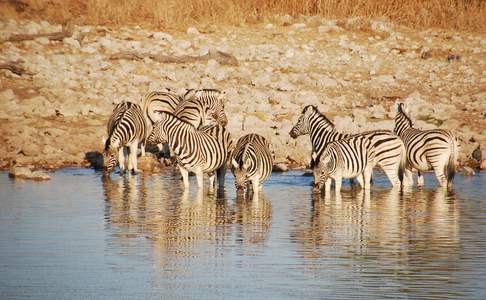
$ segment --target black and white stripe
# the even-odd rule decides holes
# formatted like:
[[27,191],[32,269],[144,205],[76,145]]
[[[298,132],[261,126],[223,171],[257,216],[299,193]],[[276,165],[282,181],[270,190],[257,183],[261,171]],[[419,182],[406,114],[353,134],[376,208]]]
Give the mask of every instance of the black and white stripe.
[[398,112],[395,118],[395,125],[394,132],[401,137],[406,147],[407,169],[405,173],[405,181],[407,185],[413,185],[412,170],[418,170],[418,185],[420,186],[424,184],[422,172],[429,170],[433,170],[440,185],[442,186],[451,185],[455,173],[455,169],[458,152],[458,147],[456,138],[450,130],[439,129],[425,130],[420,130],[413,127],[411,119],[407,115],[403,103],[398,103]]
[[103,154],[104,160],[104,169],[109,172],[114,169],[118,160],[121,173],[126,170],[125,161],[124,148],[128,148],[128,169],[135,173],[138,171],[137,166],[137,150],[139,142],[144,143],[148,132],[147,130],[148,126],[144,114],[140,105],[130,102],[125,102],[117,105],[109,119],[107,128],[108,136],[105,145]]
[[[150,127],[151,132],[154,123],[158,121],[161,117],[160,112],[166,112],[173,113],[179,103],[183,101],[183,97],[173,92],[169,89],[158,91],[149,91],[143,96],[141,101],[141,105],[145,114],[148,119]],[[163,142],[158,144],[159,150],[163,150],[163,146],[167,143]],[[170,155],[170,151],[167,146],[164,152]],[[142,155],[144,155],[144,151],[142,151]]]
[[[312,146],[312,150],[319,157],[325,147],[331,142],[358,135],[363,135],[368,137],[374,150],[377,164],[388,177],[393,186],[400,186],[405,160],[405,148],[403,143],[398,136],[387,130],[377,130],[369,131],[357,134],[347,134],[336,131],[334,124],[328,118],[318,111],[317,107],[308,104],[303,110],[301,115],[289,134],[294,139],[301,135],[309,134]],[[315,183],[318,179],[314,177]]]
[[253,188],[253,192],[255,193],[262,189],[263,182],[271,173],[274,159],[274,155],[271,144],[263,137],[257,134],[248,134],[238,139],[232,155],[232,172],[235,178],[235,183],[237,190],[246,189],[247,184],[251,182]]
[[218,124],[225,126],[228,122],[227,117],[224,111],[224,104],[226,96],[224,92],[214,89],[208,89],[194,90],[190,89],[185,93],[183,102],[182,100],[175,109],[174,114],[175,115],[182,120],[188,122],[196,128],[200,128],[207,125]]
[[335,180],[335,185],[336,193],[340,193],[342,178],[353,178],[357,177],[358,181],[362,187],[366,190],[370,189],[370,182],[373,169],[375,165],[375,152],[369,137],[362,135],[356,135],[350,137],[329,143],[318,156],[316,159],[318,163],[317,167],[319,171],[319,180],[317,185],[320,190],[325,183],[326,189],[326,193],[329,193],[331,181],[327,179],[331,178]]
[[[223,126],[217,125],[203,127],[202,130],[198,130],[191,124],[169,113],[161,112],[161,119],[155,125],[148,139],[152,143],[158,143],[161,141],[167,141],[176,156],[183,179],[185,187],[189,187],[188,176],[189,171],[196,173],[198,187],[202,187],[203,183],[203,174],[208,173],[209,177],[210,187],[214,187],[214,182],[215,172],[222,167],[225,167],[232,145],[230,136],[228,132]],[[219,177],[220,184],[222,184],[224,178]]]

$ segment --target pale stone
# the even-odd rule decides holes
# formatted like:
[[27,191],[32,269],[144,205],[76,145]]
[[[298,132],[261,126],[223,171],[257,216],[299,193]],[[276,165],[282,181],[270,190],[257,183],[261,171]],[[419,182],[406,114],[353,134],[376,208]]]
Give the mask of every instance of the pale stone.
[[167,33],[161,32],[157,32],[153,34],[153,37],[158,40],[165,40],[171,42],[173,39],[172,35],[171,35]]
[[189,27],[187,30],[187,34],[190,35],[198,35],[201,33],[194,27]]
[[9,173],[9,177],[14,178],[26,179],[37,180],[49,180],[50,176],[46,173],[42,171],[33,171],[28,168],[24,167],[21,167],[15,166],[10,169]]
[[77,49],[81,48],[80,47],[80,45],[79,41],[71,37],[67,37],[69,38],[65,38],[64,37],[63,42],[66,44]]
[[272,171],[277,172],[287,172],[289,170],[288,166],[284,163],[277,163],[273,165],[273,167]]
[[467,166],[464,166],[463,169],[464,176],[471,176],[475,175],[475,171],[471,168]]

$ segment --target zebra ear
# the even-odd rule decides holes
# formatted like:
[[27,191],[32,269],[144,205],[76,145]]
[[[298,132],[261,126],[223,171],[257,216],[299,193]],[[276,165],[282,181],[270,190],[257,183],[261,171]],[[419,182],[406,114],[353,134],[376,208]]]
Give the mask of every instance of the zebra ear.
[[221,91],[218,96],[218,100],[223,101],[225,101],[226,97],[226,93],[225,91]]
[[398,112],[405,112],[404,108],[404,104],[402,103],[398,103]]
[[237,169],[239,166],[238,162],[233,158],[232,159],[232,166]]

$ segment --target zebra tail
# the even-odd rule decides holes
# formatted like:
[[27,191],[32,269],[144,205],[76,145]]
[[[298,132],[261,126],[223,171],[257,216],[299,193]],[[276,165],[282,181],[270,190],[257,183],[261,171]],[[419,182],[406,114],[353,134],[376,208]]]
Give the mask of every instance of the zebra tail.
[[444,174],[446,174],[447,181],[449,186],[451,184],[456,172],[456,168],[455,167],[457,162],[458,152],[458,148],[457,141],[455,137],[452,137],[452,144],[451,151],[448,162],[445,166]]
[[401,183],[403,185],[404,174],[406,166],[407,160],[406,149],[402,142],[401,151],[401,158],[398,170],[398,176]]

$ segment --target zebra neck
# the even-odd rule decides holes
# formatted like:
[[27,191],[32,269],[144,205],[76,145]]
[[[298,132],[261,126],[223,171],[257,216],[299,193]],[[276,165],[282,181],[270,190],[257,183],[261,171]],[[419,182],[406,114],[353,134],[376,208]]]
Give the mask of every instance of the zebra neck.
[[318,143],[318,141],[324,139],[329,135],[336,132],[334,125],[328,121],[325,117],[321,116],[318,116],[317,118],[313,120],[310,124],[310,136],[311,142],[314,148]]

